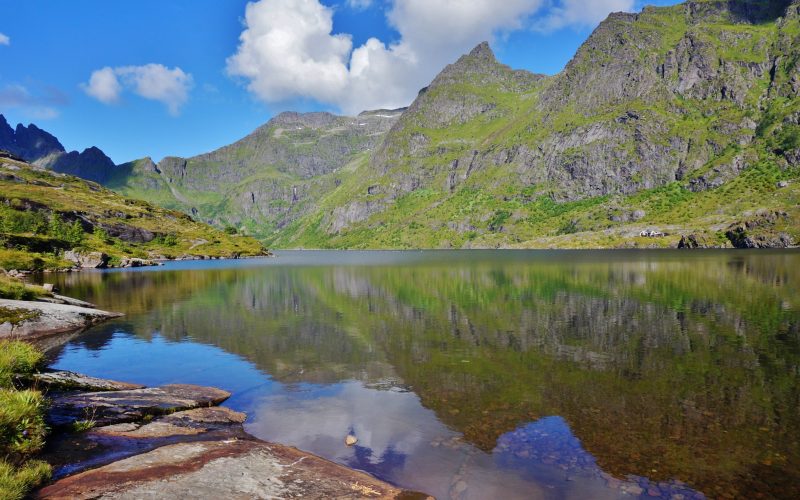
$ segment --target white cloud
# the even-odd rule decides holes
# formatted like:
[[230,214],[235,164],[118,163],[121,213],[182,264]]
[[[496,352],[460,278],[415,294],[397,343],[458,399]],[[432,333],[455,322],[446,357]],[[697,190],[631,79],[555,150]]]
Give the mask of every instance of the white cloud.
[[10,45],[10,37],[2,33],[0,33],[0,45],[6,45],[6,46]]
[[160,64],[148,64],[140,66],[106,67],[93,72],[88,83],[82,85],[85,92],[92,97],[104,103],[109,104],[117,102],[123,90],[128,89],[143,98],[160,102],[166,106],[172,116],[179,114],[181,106],[188,100],[189,91],[193,85],[192,75],[184,72],[181,68],[177,67],[170,69]]
[[[501,34],[546,24],[550,29],[572,25],[594,24],[613,10],[628,10],[633,7],[633,0],[503,0],[391,0],[386,14],[388,22],[400,35],[399,41],[387,44],[374,37],[355,49],[350,34],[333,34],[333,8],[322,5],[318,0],[259,0],[246,6],[245,25],[237,52],[227,60],[228,74],[245,78],[249,90],[259,99],[270,104],[308,98],[337,107],[347,113],[356,113],[366,109],[406,106],[411,102],[420,88],[428,84],[443,67],[484,40],[491,40]],[[347,0],[350,6],[365,5],[369,0]]]
[[569,26],[587,27],[594,26],[605,18],[610,12],[631,11],[635,8],[635,0],[560,0],[550,11],[546,17],[537,23],[537,30],[549,31]]
[[122,91],[122,87],[113,68],[109,67],[105,67],[95,71],[91,74],[89,82],[82,86],[85,92],[90,96],[106,104],[109,104],[117,102]]

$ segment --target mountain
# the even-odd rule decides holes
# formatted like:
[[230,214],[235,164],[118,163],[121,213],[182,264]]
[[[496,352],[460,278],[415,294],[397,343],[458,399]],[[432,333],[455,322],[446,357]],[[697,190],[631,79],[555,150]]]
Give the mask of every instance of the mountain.
[[195,256],[222,257],[254,256],[267,254],[265,248],[253,238],[229,233],[196,221],[186,214],[157,207],[142,201],[125,198],[95,183],[72,176],[47,170],[22,161],[11,154],[0,152],[0,268],[11,270],[58,269],[72,266],[74,261],[92,266],[141,264],[136,259],[172,258]]
[[234,226],[274,247],[361,248],[632,247],[717,246],[784,246],[800,242],[800,67],[800,0],[692,0],[672,7],[648,7],[638,14],[613,13],[594,31],[561,73],[549,77],[512,69],[499,63],[486,42],[444,69],[406,110],[365,112],[357,117],[340,117],[325,113],[283,113],[233,145],[193,158],[166,158],[157,164],[148,157],[116,168],[101,182],[119,193],[185,212],[220,227]]
[[783,245],[800,237],[799,189],[797,181],[800,170],[800,103],[795,97],[800,86],[800,1],[697,0],[671,7],[649,7],[639,14],[613,14],[594,31],[563,71],[551,78],[515,71],[498,63],[485,43],[444,70],[399,119],[378,150],[345,184],[320,201],[319,209],[304,216],[271,242],[278,247],[560,247],[675,246],[682,234],[697,233],[707,245],[741,244],[726,235],[746,226],[753,234],[763,230],[762,241]]
[[282,113],[238,142],[207,154],[189,158],[168,157],[156,164],[149,157],[120,166],[115,176],[104,184],[121,193],[184,211],[213,224],[241,228],[254,235],[269,239],[288,224],[314,209],[319,197],[334,190],[360,164],[365,162],[369,153],[380,145],[384,136],[401,115],[402,110],[380,110],[362,113],[357,117],[343,117],[325,113]]
[[115,166],[112,160],[96,147],[89,148],[80,153],[73,151],[68,153],[56,137],[32,124],[26,127],[21,124],[17,125],[16,129],[12,129],[2,114],[0,114],[0,150],[5,150],[33,164],[59,172],[77,176],[100,183],[107,182],[114,172]]

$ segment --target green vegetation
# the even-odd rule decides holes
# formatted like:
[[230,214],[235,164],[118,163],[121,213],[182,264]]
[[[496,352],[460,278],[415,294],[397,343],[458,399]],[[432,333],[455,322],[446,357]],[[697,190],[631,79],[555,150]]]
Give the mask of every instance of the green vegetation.
[[144,202],[124,198],[95,184],[77,178],[35,169],[26,164],[5,159],[0,166],[0,193],[0,268],[23,270],[57,270],[75,265],[63,259],[63,254],[67,249],[82,252],[102,252],[118,263],[123,257],[148,258],[174,258],[184,255],[204,255],[216,257],[263,255],[266,251],[261,244],[249,237],[224,232],[195,221],[185,214],[152,206]]
[[43,446],[47,429],[44,422],[46,403],[41,393],[31,390],[18,390],[14,387],[13,374],[30,374],[40,367],[43,360],[43,354],[28,344],[14,341],[0,341],[0,498],[14,500],[25,498],[28,492],[49,478],[51,470],[49,465],[43,462],[31,459]]

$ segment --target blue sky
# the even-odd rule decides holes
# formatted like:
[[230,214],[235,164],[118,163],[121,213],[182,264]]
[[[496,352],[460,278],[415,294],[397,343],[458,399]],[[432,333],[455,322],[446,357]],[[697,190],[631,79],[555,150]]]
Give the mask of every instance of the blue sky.
[[[106,0],[0,0],[0,111],[12,125],[33,122],[57,136],[68,150],[98,145],[118,164],[147,155],[157,160],[168,155],[189,156],[209,151],[241,138],[282,110],[352,112],[373,107],[403,105],[446,64],[484,39],[489,39],[499,59],[512,67],[550,74],[560,71],[601,18],[613,10],[640,10],[639,0],[405,0],[262,0],[250,6],[243,0],[110,1]],[[655,0],[647,4],[668,5],[678,0]]]

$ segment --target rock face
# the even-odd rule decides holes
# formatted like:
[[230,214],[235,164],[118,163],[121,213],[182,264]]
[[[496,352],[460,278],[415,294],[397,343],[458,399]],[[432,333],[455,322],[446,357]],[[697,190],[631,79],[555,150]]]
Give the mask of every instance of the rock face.
[[159,415],[184,410],[217,405],[229,398],[231,393],[213,388],[179,384],[172,384],[156,388],[119,391],[93,392],[65,395],[54,398],[53,408],[48,415],[48,422],[54,426],[66,426],[79,421],[90,420],[99,425],[104,425],[137,421],[147,416]]
[[0,307],[23,311],[31,311],[30,318],[18,324],[13,325],[9,323],[0,324],[0,339],[12,337],[27,340],[33,340],[61,333],[76,332],[105,321],[122,316],[121,314],[70,305],[40,302],[20,301],[0,299]]
[[0,149],[6,150],[24,160],[45,168],[101,183],[109,180],[116,168],[112,160],[96,147],[89,148],[80,153],[76,151],[67,153],[64,147],[54,136],[32,124],[26,127],[19,123],[15,130],[10,127],[4,116],[0,114]]
[[[329,113],[282,113],[240,141],[212,152],[190,158],[166,157],[155,166],[149,158],[119,166],[122,173],[108,182],[107,186],[122,193],[135,192],[140,195],[175,199],[169,203],[206,222],[237,227],[248,226],[251,232],[266,235],[286,226],[315,207],[320,196],[336,188],[341,181],[336,174],[377,147],[403,110],[380,110],[363,113],[357,117],[336,116]],[[210,193],[220,197],[220,202],[200,203],[197,198],[207,198]]]
[[736,223],[730,226],[726,232],[726,236],[734,247],[742,249],[767,248],[787,248],[793,246],[794,242],[790,236],[784,232],[779,232],[776,228],[789,219],[788,215],[784,212],[766,212],[748,221]]

